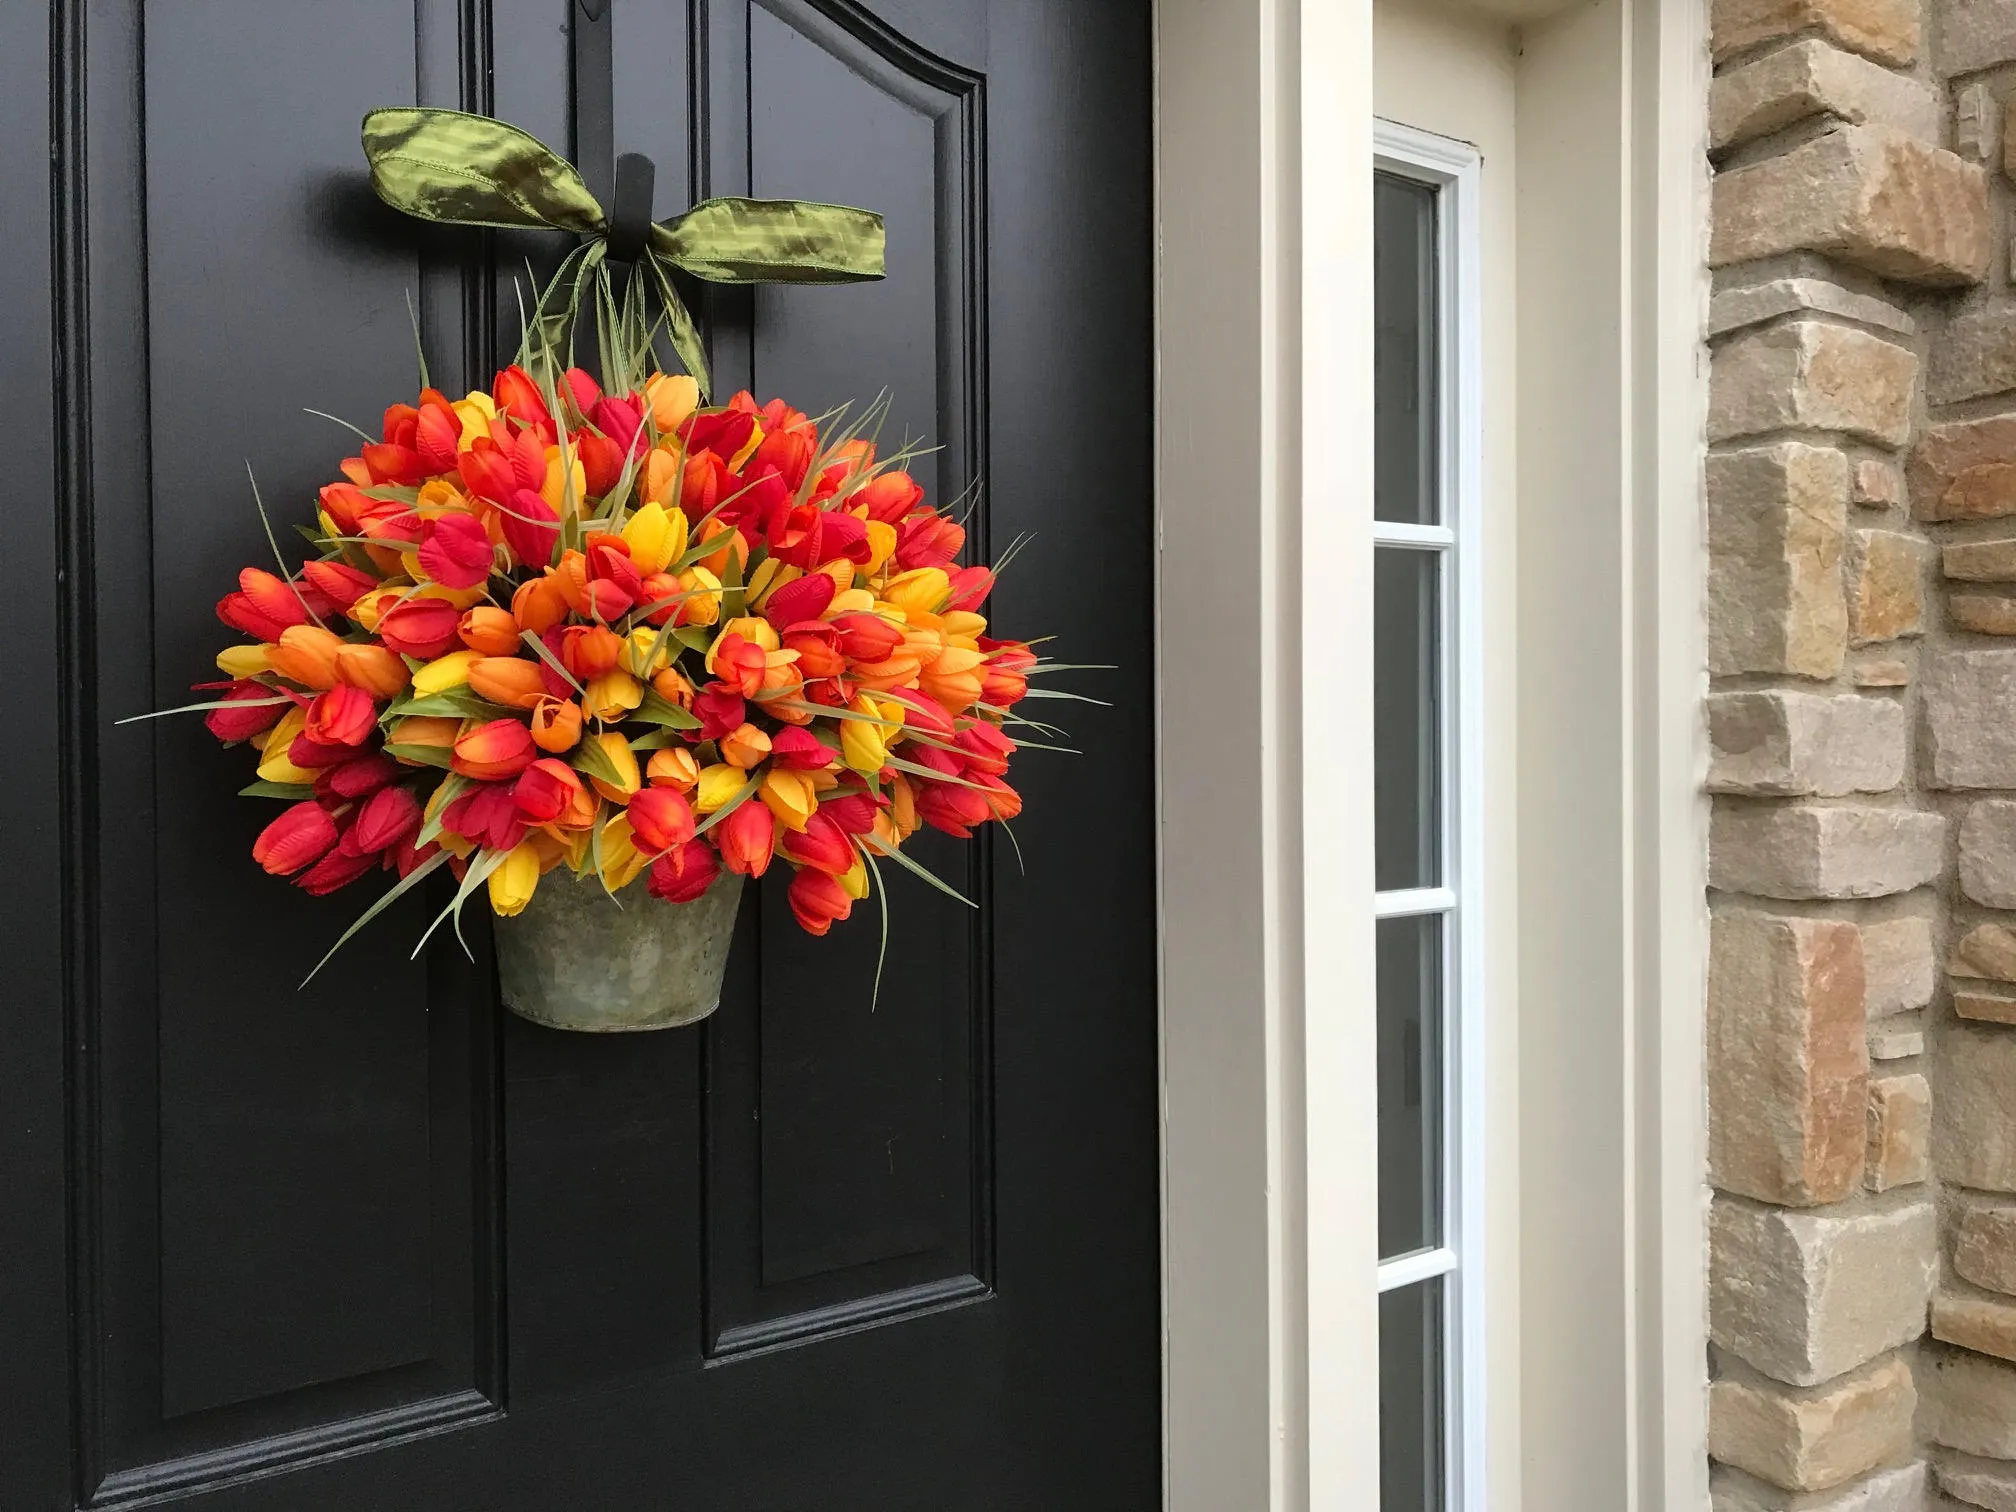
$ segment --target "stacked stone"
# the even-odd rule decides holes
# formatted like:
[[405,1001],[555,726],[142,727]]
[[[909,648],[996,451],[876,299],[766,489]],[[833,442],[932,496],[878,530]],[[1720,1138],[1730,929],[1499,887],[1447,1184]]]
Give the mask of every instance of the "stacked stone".
[[[2016,787],[2016,650],[1982,649],[1984,606],[1927,626],[1938,531],[2000,487],[2016,515],[2016,413],[1990,436],[1926,425],[1925,403],[1980,405],[1957,374],[1986,368],[1953,348],[1991,270],[1993,201],[2007,197],[1984,163],[2004,77],[1947,63],[1959,14],[1994,11],[2016,44],[2016,0],[1889,0],[1714,0],[1708,525],[1712,830],[1709,1006],[1711,1481],[1716,1512],[1915,1512],[1934,1506],[2016,1508],[2015,1413],[2016,1301],[1983,1276],[2016,1281],[2016,1213],[1985,1194],[2016,1191],[2016,929],[1955,947],[1971,995],[2008,999],[2002,1023],[1957,1019],[1937,967],[1937,946],[2016,903],[2016,805],[1958,798],[1961,788]],[[2009,598],[2008,629],[2016,632],[2016,539],[2001,556],[1962,553],[1964,596]],[[2016,323],[1998,347],[1980,316],[1975,348],[2003,352],[2016,390]],[[1953,897],[1956,872],[2004,900]],[[1981,473],[2006,433],[2005,478]]]

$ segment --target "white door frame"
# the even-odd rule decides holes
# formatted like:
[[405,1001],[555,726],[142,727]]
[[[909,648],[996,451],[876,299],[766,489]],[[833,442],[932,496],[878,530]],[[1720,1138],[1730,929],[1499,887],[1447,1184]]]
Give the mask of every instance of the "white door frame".
[[[1367,1512],[1378,1505],[1375,1106],[1366,1067],[1374,1037],[1370,701],[1372,0],[1158,0],[1158,491],[1167,1507],[1173,1512]],[[1700,432],[1705,21],[1703,0],[1581,0],[1527,30],[1520,130],[1518,717],[1518,992],[1493,997],[1527,1050],[1506,1063],[1536,1094],[1509,1097],[1519,1148],[1517,1230],[1488,1237],[1516,1315],[1486,1320],[1492,1407],[1490,1512],[1694,1512],[1705,1503],[1701,1186]],[[1572,1122],[1559,1113],[1562,1076],[1586,1092]],[[1503,11],[1557,0],[1477,0]]]

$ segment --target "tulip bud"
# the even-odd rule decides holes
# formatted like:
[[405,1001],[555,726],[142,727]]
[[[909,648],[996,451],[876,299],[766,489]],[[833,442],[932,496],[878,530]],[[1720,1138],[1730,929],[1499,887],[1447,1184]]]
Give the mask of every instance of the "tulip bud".
[[465,776],[492,781],[516,775],[532,763],[536,749],[527,726],[517,719],[501,718],[480,725],[457,738],[454,743],[450,769]]
[[252,852],[254,858],[269,874],[279,876],[291,875],[317,860],[338,841],[337,825],[319,804],[310,799],[293,804],[263,830],[255,841]]
[[702,814],[710,814],[720,809],[740,791],[746,780],[746,774],[739,769],[724,763],[707,766],[698,773],[693,798],[694,807]]
[[651,502],[638,509],[623,527],[622,538],[628,547],[635,570],[644,578],[663,572],[685,550],[687,529],[686,516],[677,509],[668,510],[659,503]]
[[670,786],[645,787],[633,796],[627,810],[633,832],[644,849],[655,855],[662,854],[693,838],[695,827],[693,810],[685,797]]
[[589,779],[595,790],[610,801],[620,805],[627,804],[641,786],[641,776],[635,755],[622,735],[610,731],[590,738],[598,744],[618,774],[615,783],[589,773]]
[[757,795],[787,831],[802,831],[817,807],[817,793],[809,773],[773,766],[766,774]]
[[345,685],[338,685],[322,693],[309,706],[303,732],[308,738],[323,745],[353,747],[361,744],[375,731],[377,715],[375,704],[367,692]]
[[696,565],[676,575],[679,591],[688,595],[677,607],[674,623],[704,627],[716,624],[722,604],[721,580],[713,570],[703,565]]
[[851,710],[866,717],[841,720],[841,756],[846,765],[856,771],[868,775],[878,773],[887,761],[887,733],[880,724],[869,722],[881,718],[878,707],[866,696],[857,696],[849,705]]
[[695,901],[704,894],[720,874],[719,854],[705,839],[690,841],[659,858],[652,864],[648,886],[649,895],[677,904]]
[[625,887],[649,864],[651,857],[637,847],[627,815],[619,814],[604,825],[601,842],[601,876],[605,885],[612,891]]
[[458,626],[458,634],[464,646],[484,656],[502,656],[515,652],[520,644],[519,627],[511,612],[492,605],[479,605],[464,614]]
[[699,766],[691,749],[683,746],[667,746],[653,752],[645,766],[646,781],[655,786],[667,786],[682,793],[690,792],[698,782]]
[[403,659],[381,645],[370,643],[345,643],[335,652],[335,673],[338,682],[359,689],[376,698],[388,699],[398,696],[410,683],[411,675]]
[[696,690],[690,679],[675,666],[658,672],[651,677],[652,690],[669,703],[690,711],[696,696]]
[[549,697],[541,663],[517,656],[483,656],[475,659],[469,667],[467,679],[472,692],[488,701],[507,707],[530,710],[536,708]]
[[269,669],[267,654],[270,648],[263,644],[231,646],[219,653],[215,659],[216,666],[227,676],[236,679],[250,678]]
[[461,614],[454,604],[444,599],[430,596],[416,596],[391,605],[379,616],[375,632],[387,647],[397,653],[423,660],[430,660],[445,653],[460,641],[457,633]]
[[240,707],[222,707],[210,710],[205,717],[205,725],[215,737],[226,742],[245,741],[271,728],[281,717],[286,704],[271,688],[255,682],[241,681],[223,695],[229,703]]
[[588,713],[605,722],[617,722],[641,704],[644,690],[637,678],[619,667],[590,680],[584,692],[583,703]]
[[[521,631],[539,634],[564,622],[569,611],[568,603],[559,583],[550,574],[533,578],[520,585],[513,595],[511,614],[515,623]],[[499,650],[490,654],[504,654]]]
[[288,628],[266,652],[269,670],[304,687],[319,690],[329,689],[336,684],[336,654],[343,643],[333,633],[319,626],[300,624]]
[[534,742],[543,751],[558,754],[571,750],[579,741],[582,732],[583,718],[580,707],[571,701],[548,696],[541,699],[532,712],[531,729]]
[[719,748],[724,761],[745,771],[756,766],[771,752],[771,740],[767,734],[752,724],[745,722],[719,738]]
[[690,375],[657,373],[653,375],[644,385],[644,394],[650,407],[651,423],[660,435],[671,435],[693,414],[698,405],[698,385]]
[[379,787],[365,800],[346,837],[346,842],[356,853],[373,855],[383,852],[417,830],[422,822],[421,804],[410,788],[402,786]]
[[787,899],[795,919],[805,931],[815,936],[826,936],[833,922],[846,919],[851,911],[852,898],[836,879],[820,869],[804,868],[797,872],[788,888]]
[[411,683],[416,698],[432,696],[466,684],[470,681],[471,668],[480,659],[478,652],[464,649],[447,653],[433,660],[413,673]]
[[769,809],[762,804],[745,801],[727,814],[716,827],[715,834],[724,865],[729,871],[750,876],[761,876],[767,870],[773,855],[775,825]]
[[624,641],[620,657],[620,666],[627,672],[640,678],[648,678],[670,666],[672,649],[659,643],[659,633],[647,626],[639,626]]
[[527,906],[537,887],[540,877],[538,850],[528,841],[520,841],[489,874],[487,881],[488,894],[493,914],[505,917],[516,916]]
[[577,773],[564,762],[552,757],[546,757],[535,761],[519,776],[512,790],[513,803],[532,824],[547,824],[557,819],[570,808],[583,785]]

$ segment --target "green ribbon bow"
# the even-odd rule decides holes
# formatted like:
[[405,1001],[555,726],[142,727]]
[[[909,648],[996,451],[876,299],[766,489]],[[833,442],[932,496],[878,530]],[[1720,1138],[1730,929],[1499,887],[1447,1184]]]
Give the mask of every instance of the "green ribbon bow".
[[[605,212],[573,166],[534,137],[495,119],[443,109],[390,107],[371,111],[363,118],[362,137],[375,191],[388,205],[434,222],[510,228],[553,228],[588,238],[575,253],[574,305],[578,305],[580,281],[603,263],[609,226]],[[867,210],[817,202],[724,197],[705,200],[677,217],[651,225],[641,262],[655,278],[674,349],[705,394],[709,381],[700,337],[668,274],[673,267],[704,281],[724,284],[861,282],[884,277],[883,218]],[[553,320],[546,308],[551,286],[534,319]],[[568,268],[564,263],[552,287],[560,287]],[[573,305],[557,319],[572,320]]]

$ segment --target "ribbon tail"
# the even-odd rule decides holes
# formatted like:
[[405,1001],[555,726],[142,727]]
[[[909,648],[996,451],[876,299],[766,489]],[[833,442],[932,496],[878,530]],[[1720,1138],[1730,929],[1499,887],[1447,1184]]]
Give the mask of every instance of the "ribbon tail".
[[678,294],[665,263],[654,253],[647,253],[644,260],[651,268],[657,281],[672,346],[689,375],[694,378],[703,401],[711,396],[711,381],[701,337],[684,302]]
[[655,253],[694,277],[716,283],[847,283],[881,279],[885,272],[885,235],[881,216],[853,207],[792,200],[759,200],[727,197],[705,200],[682,215],[653,226],[649,241]]

